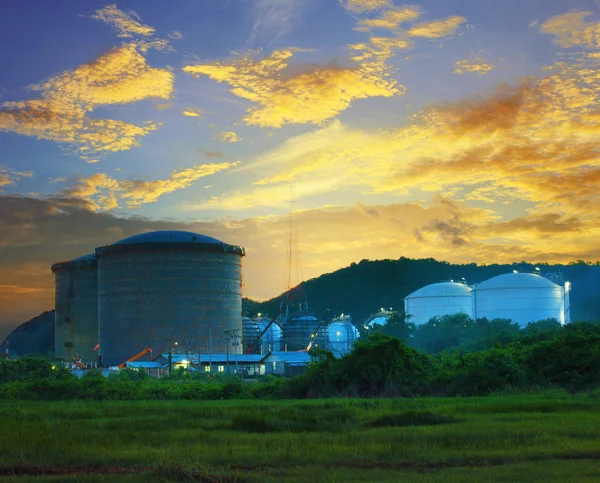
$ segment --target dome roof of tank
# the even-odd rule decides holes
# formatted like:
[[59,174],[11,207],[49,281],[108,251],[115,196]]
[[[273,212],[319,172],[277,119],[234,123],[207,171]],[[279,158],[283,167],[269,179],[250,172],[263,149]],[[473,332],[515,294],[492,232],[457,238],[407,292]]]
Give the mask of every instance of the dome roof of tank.
[[217,239],[203,235],[185,231],[167,230],[165,231],[156,231],[139,234],[124,239],[107,246],[101,247],[95,249],[95,257],[101,259],[106,255],[126,252],[171,250],[175,248],[179,250],[229,253],[244,256],[245,252],[244,248],[236,245],[229,245]]
[[556,288],[558,286],[548,279],[540,275],[529,273],[512,272],[493,277],[477,285],[474,290],[508,289],[521,288]]
[[457,296],[466,297],[470,296],[472,289],[471,287],[465,284],[453,282],[441,282],[428,285],[417,290],[406,297],[407,298],[436,297],[455,297]]
[[134,244],[153,243],[193,243],[216,244],[224,245],[224,242],[211,237],[191,232],[171,230],[166,230],[164,231],[156,231],[143,233],[129,237],[114,243],[114,245]]
[[73,260],[73,262],[84,261],[95,261],[96,259],[93,253],[91,253],[77,258]]
[[54,272],[61,269],[77,267],[97,267],[97,260],[94,254],[86,254],[86,255],[76,258],[72,260],[54,263],[51,267],[51,271]]

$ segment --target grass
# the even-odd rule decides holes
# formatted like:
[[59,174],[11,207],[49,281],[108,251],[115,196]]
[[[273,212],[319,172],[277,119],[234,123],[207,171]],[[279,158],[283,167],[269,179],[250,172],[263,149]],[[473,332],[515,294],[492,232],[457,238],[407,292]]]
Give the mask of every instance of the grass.
[[596,481],[600,470],[600,441],[596,435],[600,423],[600,407],[597,394],[569,395],[558,391],[538,394],[473,398],[451,398],[293,401],[260,401],[44,402],[0,401],[0,419],[3,423],[0,433],[0,473],[6,481],[128,481],[288,482],[324,481],[329,482],[400,481],[413,482],[504,481],[577,482]]

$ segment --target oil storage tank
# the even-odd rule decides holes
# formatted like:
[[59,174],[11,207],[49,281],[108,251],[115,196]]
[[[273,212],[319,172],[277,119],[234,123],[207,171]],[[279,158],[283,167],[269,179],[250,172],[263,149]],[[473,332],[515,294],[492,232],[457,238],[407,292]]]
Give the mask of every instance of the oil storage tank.
[[[275,322],[273,322],[266,331],[262,339],[262,353],[266,353],[269,351],[274,352],[278,352],[282,350],[282,342],[283,332],[280,326]],[[269,318],[257,318],[256,321],[259,325],[261,329],[261,332],[265,330],[269,324],[270,320]]]
[[333,319],[331,323],[326,327],[322,334],[320,331],[318,339],[321,341],[324,336],[324,348],[330,350],[336,354],[341,355],[346,354],[351,351],[354,344],[359,337],[359,332],[352,322],[350,316],[344,316],[343,313],[340,317]]
[[254,348],[252,353],[261,353],[261,345],[262,341],[257,341],[262,331],[261,326],[257,322],[253,320],[248,317],[242,317],[243,331],[243,352],[246,353],[252,348]]
[[239,353],[243,349],[239,339],[242,335],[241,276],[241,259],[245,254],[244,249],[204,235],[181,231],[155,231],[130,237],[108,246],[97,248],[94,253],[98,259],[98,307],[100,352],[104,366],[118,364],[147,348],[152,349],[154,355],[173,350],[197,353],[209,344],[213,353]]
[[565,320],[565,288],[540,275],[532,273],[513,272],[494,277],[479,284],[473,290],[473,312],[476,319],[486,317],[489,321],[496,318],[509,319],[523,327],[531,322],[552,318],[563,324],[569,320]]
[[417,325],[421,325],[427,323],[431,318],[460,313],[465,313],[472,317],[472,301],[471,294],[472,288],[466,284],[450,281],[431,284],[424,287],[410,294],[404,299],[405,307],[405,313],[410,316],[409,321]]
[[84,363],[91,362],[96,362],[97,354],[94,349],[98,342],[98,263],[94,255],[90,254],[70,261],[55,263],[51,267],[55,280],[55,358],[67,360],[71,363],[74,358],[79,359]]

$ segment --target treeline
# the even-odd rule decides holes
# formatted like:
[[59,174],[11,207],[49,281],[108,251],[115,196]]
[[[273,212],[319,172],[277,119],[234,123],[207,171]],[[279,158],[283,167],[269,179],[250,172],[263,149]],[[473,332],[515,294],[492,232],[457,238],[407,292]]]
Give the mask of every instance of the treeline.
[[[25,358],[0,362],[0,399],[90,399],[95,400],[200,399],[366,397],[461,396],[485,395],[501,391],[530,391],[555,388],[571,391],[596,389],[600,383],[600,323],[576,323],[558,327],[548,320],[519,329],[510,324],[502,331],[500,322],[471,322],[480,336],[468,334],[458,326],[459,318],[449,317],[431,320],[429,327],[441,328],[436,336],[425,336],[429,328],[408,336],[411,344],[433,344],[433,353],[429,354],[408,344],[400,338],[376,331],[356,343],[351,353],[341,358],[335,358],[332,353],[318,348],[312,351],[313,361],[303,375],[288,379],[269,376],[251,384],[234,377],[214,378],[182,369],[156,380],[142,371],[124,370],[105,377],[99,372],[90,370],[80,379],[64,368],[43,359]],[[464,349],[471,346],[484,348],[470,352]],[[487,339],[480,334],[488,332]]]

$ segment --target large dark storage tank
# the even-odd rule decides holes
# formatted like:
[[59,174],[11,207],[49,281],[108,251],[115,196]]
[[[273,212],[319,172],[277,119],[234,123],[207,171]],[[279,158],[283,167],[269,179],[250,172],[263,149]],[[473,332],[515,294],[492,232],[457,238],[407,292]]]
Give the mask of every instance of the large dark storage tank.
[[61,359],[72,361],[76,354],[84,362],[96,362],[97,354],[94,349],[98,342],[98,263],[94,256],[90,254],[71,261],[55,263],[51,268],[55,278],[55,357]]
[[229,245],[213,238],[194,233],[178,231],[157,231],[134,236],[105,247],[97,248],[95,254],[98,259],[99,334],[101,359],[104,365],[116,365],[148,347],[157,355],[175,348],[180,351],[205,352],[210,336],[213,353],[225,353],[228,345],[230,353],[241,352],[241,346],[229,331],[237,330],[242,333],[241,260],[245,253],[242,247]]

